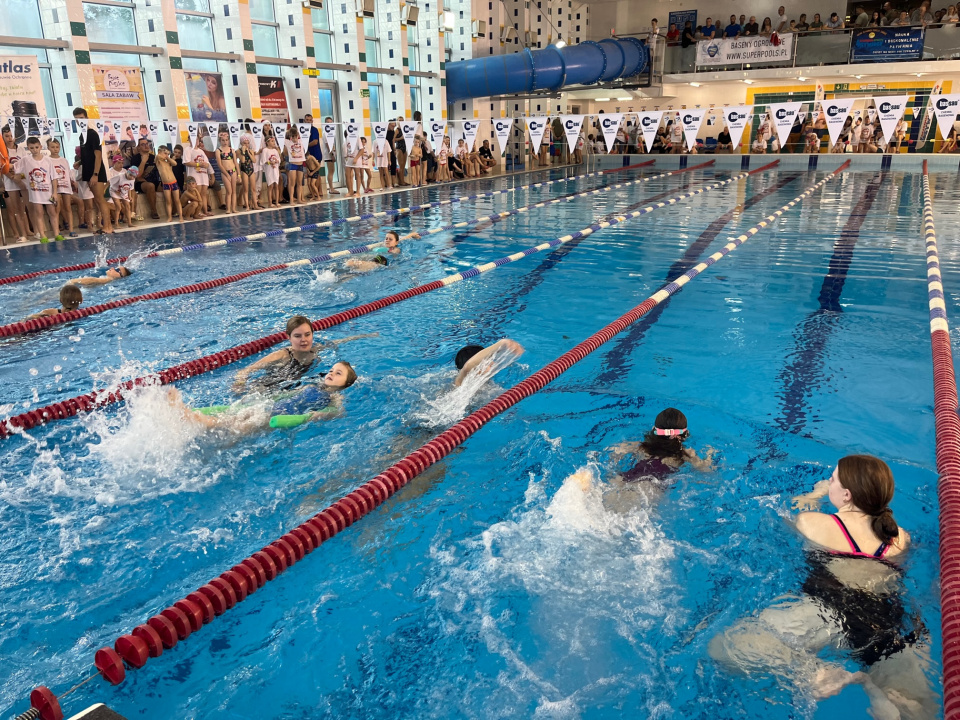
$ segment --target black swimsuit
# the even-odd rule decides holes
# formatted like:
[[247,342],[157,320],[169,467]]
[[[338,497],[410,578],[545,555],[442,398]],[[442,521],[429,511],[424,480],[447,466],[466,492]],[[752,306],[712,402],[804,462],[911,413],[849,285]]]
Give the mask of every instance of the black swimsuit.
[[275,363],[268,368],[262,377],[256,380],[254,384],[258,389],[265,390],[291,389],[299,386],[301,378],[309,371],[316,361],[317,353],[315,349],[310,351],[311,357],[307,363],[299,361],[295,356],[291,348],[286,348],[287,356],[286,362]]
[[663,480],[678,469],[664,463],[659,457],[648,457],[641,460],[630,469],[621,474],[622,481],[630,483],[634,482],[647,481],[658,482]]

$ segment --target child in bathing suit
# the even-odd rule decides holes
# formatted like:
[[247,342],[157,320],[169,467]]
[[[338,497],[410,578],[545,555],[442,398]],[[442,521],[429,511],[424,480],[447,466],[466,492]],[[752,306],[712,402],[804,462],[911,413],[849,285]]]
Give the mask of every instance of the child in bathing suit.
[[654,427],[646,433],[643,440],[638,442],[624,442],[614,448],[614,456],[619,457],[628,454],[636,454],[639,460],[634,466],[620,475],[622,482],[636,482],[646,480],[662,480],[686,463],[701,471],[713,470],[712,458],[714,450],[709,448],[704,458],[699,458],[693,449],[684,447],[684,440],[688,439],[687,419],[682,412],[674,408],[668,408],[657,415]]
[[168,213],[168,222],[172,222],[174,215],[178,216],[182,223],[183,217],[180,199],[180,189],[174,174],[176,163],[173,159],[167,146],[160,146],[156,158],[156,164],[162,184],[162,188]]
[[81,289],[73,284],[67,284],[60,289],[59,298],[61,305],[61,309],[49,308],[28,316],[25,320],[37,319],[42,317],[69,312],[78,309],[83,300]]
[[83,277],[75,279],[73,283],[77,285],[86,286],[104,285],[129,276],[131,275],[131,271],[125,266],[119,265],[115,268],[109,268],[103,276],[99,277]]
[[[519,343],[505,338],[485,348],[479,345],[469,345],[462,348],[455,356],[455,364],[459,374],[454,381],[454,386],[459,387],[470,374],[479,368],[482,373],[484,361],[502,353],[511,362],[523,354],[524,349]],[[496,368],[493,373],[500,369]]]

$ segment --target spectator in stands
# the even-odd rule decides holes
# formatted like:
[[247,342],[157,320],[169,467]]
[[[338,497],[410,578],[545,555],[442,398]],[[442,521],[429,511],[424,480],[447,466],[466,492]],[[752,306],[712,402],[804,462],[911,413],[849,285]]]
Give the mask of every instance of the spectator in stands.
[[728,129],[725,125],[723,129],[718,135],[717,140],[716,153],[725,153],[729,154],[733,152],[732,139]]
[[755,16],[751,16],[748,23],[743,26],[743,36],[755,36],[759,34],[759,24],[758,24]]
[[742,13],[739,18],[739,20],[738,24],[743,28],[743,27],[746,23],[746,16]]
[[724,28],[723,27],[720,19],[718,18],[714,23],[714,37],[718,39],[723,37]]
[[844,24],[835,11],[830,17],[826,24],[826,29],[834,31],[838,30],[843,28]]
[[778,9],[778,23],[776,27],[776,32],[779,34],[785,32],[789,25],[784,6],[780,6]]
[[[138,174],[134,186],[136,194],[142,194],[146,196],[151,213],[152,219],[160,219],[157,209],[157,192],[160,181],[159,173],[156,167],[156,157],[151,151],[151,141],[147,138],[141,138],[137,146],[137,153],[130,155],[129,166],[134,166],[138,168]],[[136,204],[135,196],[131,201]]]
[[771,18],[767,17],[764,20],[759,32],[759,35],[769,38],[773,31],[772,23]]
[[956,23],[960,22],[960,11],[958,11],[958,7],[954,5],[950,5],[947,10],[945,15],[943,16],[942,21],[946,23]]
[[910,17],[911,25],[921,25],[925,26],[933,22],[933,16],[930,12],[930,3],[926,0],[921,3],[920,7],[915,10]]
[[807,17],[805,13],[801,14],[797,23],[796,28],[797,32],[804,32],[809,31],[810,27],[809,23],[807,23],[806,18]]
[[821,31],[824,29],[824,25],[822,21],[819,13],[815,13],[814,16],[813,22],[810,23],[810,31]]
[[882,8],[881,14],[882,18],[882,25],[887,26],[894,25],[899,17],[899,12],[894,7],[892,2],[885,2]]
[[712,18],[708,17],[705,24],[701,29],[702,39],[709,40],[714,39],[715,35]]
[[810,154],[818,154],[820,151],[821,142],[819,137],[815,131],[811,130],[806,134],[806,139],[804,148],[804,152]]
[[724,37],[731,38],[735,38],[740,36],[742,29],[740,24],[738,24],[735,15],[730,15],[730,22],[725,29],[724,33]]
[[686,20],[682,36],[680,41],[682,48],[687,48],[696,44],[696,39],[695,30],[692,25],[692,21]]
[[898,26],[903,27],[910,26],[911,24],[909,13],[906,11],[901,11],[897,20],[892,23],[893,26]]
[[881,27],[883,18],[882,15],[879,11],[874,11],[871,17],[869,22],[868,27]]
[[866,28],[870,21],[870,17],[867,13],[862,5],[857,5],[855,8],[856,17],[854,25],[857,28]]
[[666,39],[668,43],[677,43],[680,39],[680,32],[675,23],[671,23],[667,34]]

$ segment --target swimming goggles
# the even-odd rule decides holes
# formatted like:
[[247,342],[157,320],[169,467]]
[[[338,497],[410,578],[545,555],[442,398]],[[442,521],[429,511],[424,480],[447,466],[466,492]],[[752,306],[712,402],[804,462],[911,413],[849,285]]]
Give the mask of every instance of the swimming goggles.
[[681,435],[687,432],[687,429],[664,429],[653,427],[654,434],[660,436],[676,436]]

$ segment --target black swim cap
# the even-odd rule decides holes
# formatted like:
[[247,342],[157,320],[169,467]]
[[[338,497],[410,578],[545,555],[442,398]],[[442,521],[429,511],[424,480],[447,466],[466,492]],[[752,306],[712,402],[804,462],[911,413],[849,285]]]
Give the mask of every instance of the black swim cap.
[[387,258],[382,255],[378,255],[374,258],[374,262],[381,265],[386,266],[389,264]]
[[469,345],[462,348],[455,356],[455,364],[457,369],[461,370],[470,359],[479,352],[483,350],[483,346],[477,345]]

